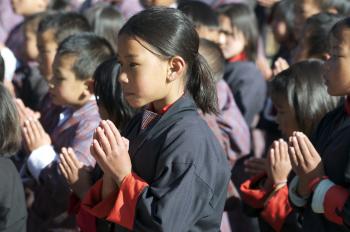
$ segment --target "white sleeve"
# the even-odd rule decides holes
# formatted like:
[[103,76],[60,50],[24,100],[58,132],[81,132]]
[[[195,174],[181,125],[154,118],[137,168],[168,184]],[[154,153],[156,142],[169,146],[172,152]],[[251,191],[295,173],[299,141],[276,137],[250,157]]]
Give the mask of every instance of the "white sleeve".
[[39,178],[41,172],[44,168],[55,160],[56,160],[58,156],[51,145],[44,145],[34,150],[30,155],[27,161],[27,165],[30,172],[38,182]]
[[291,201],[294,205],[298,207],[302,207],[306,205],[307,203],[307,198],[303,198],[298,195],[297,192],[297,188],[299,181],[299,177],[297,176],[295,176],[292,180],[289,186],[289,197]]
[[12,80],[15,73],[17,62],[16,58],[13,53],[9,48],[5,47],[0,50],[0,53],[4,61],[5,69],[5,80],[11,81]]

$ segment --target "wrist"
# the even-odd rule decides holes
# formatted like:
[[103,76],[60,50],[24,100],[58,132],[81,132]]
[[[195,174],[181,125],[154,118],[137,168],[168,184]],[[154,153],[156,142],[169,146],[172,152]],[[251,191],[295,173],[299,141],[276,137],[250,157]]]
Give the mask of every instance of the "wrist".
[[308,191],[310,192],[314,192],[317,187],[322,180],[328,179],[328,177],[326,176],[319,176],[314,178],[308,182]]

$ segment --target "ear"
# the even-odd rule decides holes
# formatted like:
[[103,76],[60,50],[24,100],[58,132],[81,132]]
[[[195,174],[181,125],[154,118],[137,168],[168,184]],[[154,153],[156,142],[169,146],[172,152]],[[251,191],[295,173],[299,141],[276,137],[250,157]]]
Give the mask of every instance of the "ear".
[[331,57],[329,53],[323,53],[322,55],[322,59],[326,61],[329,59],[331,58],[329,57]]
[[94,94],[94,80],[90,79],[87,80],[83,83],[85,84],[84,93],[86,95],[90,95]]
[[186,71],[186,63],[182,57],[178,56],[173,56],[169,61],[168,70],[167,81],[171,82],[177,79],[182,77],[185,73]]

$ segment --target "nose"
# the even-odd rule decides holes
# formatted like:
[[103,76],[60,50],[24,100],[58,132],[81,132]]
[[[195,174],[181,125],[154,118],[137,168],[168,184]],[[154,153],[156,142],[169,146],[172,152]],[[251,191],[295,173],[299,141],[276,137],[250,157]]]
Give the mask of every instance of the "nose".
[[127,83],[128,83],[128,78],[126,73],[125,72],[121,72],[119,75],[119,82],[124,84]]

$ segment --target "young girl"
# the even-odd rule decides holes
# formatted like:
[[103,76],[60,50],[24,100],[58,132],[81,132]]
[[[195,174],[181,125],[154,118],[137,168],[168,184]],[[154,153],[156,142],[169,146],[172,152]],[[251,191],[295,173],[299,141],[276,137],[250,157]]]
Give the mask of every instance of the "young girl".
[[220,45],[227,62],[225,69],[224,79],[225,79],[234,95],[237,104],[245,118],[249,127],[254,127],[253,123],[254,119],[262,109],[263,107],[266,96],[266,83],[261,73],[254,62],[256,57],[258,31],[256,23],[256,19],[253,11],[246,5],[242,3],[233,3],[235,4],[223,5],[218,9],[219,15],[219,21],[221,30],[220,39]]
[[[102,121],[94,136],[91,151],[104,173],[103,177],[91,188],[83,201],[83,208],[93,215],[115,223],[114,231],[219,231],[230,173],[225,155],[217,140],[206,124],[197,113],[197,106],[205,113],[216,112],[216,96],[214,83],[207,65],[203,58],[198,54],[199,40],[194,27],[186,16],[178,10],[169,8],[151,8],[134,16],[124,25],[119,34],[118,44],[119,58],[122,68],[119,79],[122,85],[125,97],[129,104],[136,108],[143,108],[142,112],[135,116],[124,131],[124,139],[110,121]],[[130,150],[126,139],[129,140]]]
[[[311,143],[305,135],[300,132],[295,132],[289,139],[290,149],[290,157],[293,169],[297,176],[293,180],[290,186],[289,191],[290,198],[294,206],[303,207],[303,231],[330,231],[334,232],[341,231],[347,231],[350,225],[349,208],[349,172],[350,164],[349,160],[350,142],[350,101],[348,96],[344,105],[338,107],[333,111],[327,114],[320,123]],[[350,73],[349,69],[350,55],[349,51],[350,45],[348,38],[350,34],[350,18],[347,18],[337,23],[332,29],[330,33],[330,48],[331,58],[325,63],[325,77],[328,94],[335,96],[342,96],[350,94],[349,77]]]
[[15,154],[19,149],[21,145],[21,132],[18,114],[12,98],[6,88],[0,82],[0,106],[1,110],[0,119],[0,183],[1,186],[0,191],[0,231],[17,231],[22,232],[26,231],[26,222],[27,214],[24,195],[23,186],[19,175],[16,168],[9,157]]
[[[338,102],[339,98],[329,96],[322,76],[322,68],[323,62],[319,60],[307,60],[293,65],[288,69],[282,72],[273,79],[270,84],[270,89],[271,97],[277,111],[277,122],[281,131],[285,138],[292,135],[295,130],[301,131],[310,136],[321,119],[325,114],[335,108]],[[256,209],[253,215],[258,215],[260,219],[260,224],[262,231],[299,231],[300,229],[296,223],[296,219],[291,206],[288,202],[288,190],[286,183],[291,167],[287,150],[287,143],[282,140],[273,143],[268,155],[267,174],[259,175],[245,182],[241,187],[245,203]],[[260,183],[263,187],[259,187]]]

